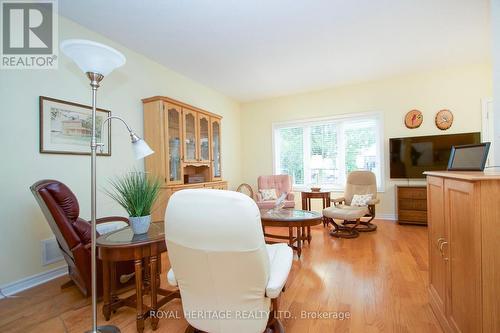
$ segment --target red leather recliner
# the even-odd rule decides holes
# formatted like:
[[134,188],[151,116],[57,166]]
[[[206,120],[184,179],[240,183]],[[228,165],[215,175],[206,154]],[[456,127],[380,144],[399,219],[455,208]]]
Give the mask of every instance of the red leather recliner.
[[[91,251],[90,247],[91,237],[91,226],[90,222],[79,218],[79,206],[78,201],[73,192],[64,184],[55,180],[41,180],[32,185],[30,188],[42,210],[52,231],[54,234],[65,259],[68,265],[70,277],[85,297],[91,296]],[[116,263],[116,286],[120,286],[120,276],[134,273],[134,266],[132,261]],[[98,295],[102,295],[102,263],[99,259],[97,265],[97,291]],[[107,222],[118,221],[128,222],[128,218],[115,216],[97,219],[98,224]],[[135,281],[132,278],[130,282]]]

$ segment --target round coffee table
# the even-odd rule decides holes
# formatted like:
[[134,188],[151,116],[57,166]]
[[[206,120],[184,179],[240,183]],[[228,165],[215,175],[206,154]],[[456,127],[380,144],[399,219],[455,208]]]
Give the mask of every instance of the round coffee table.
[[[264,231],[264,236],[270,238],[288,240],[288,245],[297,252],[298,257],[300,258],[302,249],[302,243],[306,241],[311,242],[310,226],[322,224],[322,215],[316,212],[301,210],[290,209],[274,210],[266,210],[264,209],[260,211],[262,224]],[[265,228],[266,226],[273,227],[283,227],[288,228],[289,232],[288,236],[270,234],[266,233]],[[268,241],[268,243],[277,243],[273,241]],[[305,232],[306,228],[310,231],[307,233]]]

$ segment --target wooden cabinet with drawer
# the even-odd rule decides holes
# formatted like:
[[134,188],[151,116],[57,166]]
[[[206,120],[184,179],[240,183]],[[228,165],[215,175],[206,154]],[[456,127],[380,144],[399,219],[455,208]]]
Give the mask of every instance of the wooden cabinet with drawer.
[[427,196],[426,185],[421,186],[396,186],[396,191],[397,219],[399,224],[414,224],[427,225]]
[[500,172],[471,172],[435,171],[425,173],[427,177],[429,217],[429,299],[431,307],[441,325],[445,333],[481,333],[500,332],[500,252],[497,247],[500,236]]

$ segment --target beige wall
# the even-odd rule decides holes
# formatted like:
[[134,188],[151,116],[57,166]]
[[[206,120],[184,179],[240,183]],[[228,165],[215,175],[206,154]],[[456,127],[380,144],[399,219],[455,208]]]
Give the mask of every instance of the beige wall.
[[[90,90],[88,81],[75,65],[60,53],[59,70],[6,70],[0,72],[1,130],[2,154],[0,166],[1,183],[0,200],[0,264],[0,286],[41,272],[62,264],[61,262],[47,267],[41,267],[41,249],[40,240],[53,236],[29,190],[30,185],[43,178],[53,178],[65,182],[76,194],[80,201],[82,217],[88,218],[90,201],[90,157],[80,156],[39,154],[38,149],[38,97],[42,95],[84,104],[90,104]],[[126,65],[105,78],[98,93],[98,106],[111,110],[116,115],[123,116],[140,135],[143,131],[141,98],[157,95],[165,95],[192,104],[223,116],[223,175],[229,182],[231,188],[238,185],[241,179],[240,119],[239,104],[215,91],[211,90],[103,37],[61,17],[59,29],[60,40],[71,38],[84,38],[106,43],[123,52],[127,58]],[[143,163],[134,161],[127,132],[120,123],[114,123],[112,134],[113,156],[98,158],[98,186],[101,190],[106,184],[109,177],[137,167],[142,169]],[[126,214],[99,190],[98,195],[98,215]]]
[[[381,202],[378,212],[383,216],[393,216],[395,211],[394,184],[406,184],[406,181],[390,181],[388,163],[388,138],[395,137],[439,134],[444,133],[434,126],[434,113],[443,108],[448,108],[454,112],[455,121],[448,134],[481,130],[481,98],[492,96],[491,65],[481,64],[404,76],[321,91],[294,95],[242,104],[243,162],[243,180],[255,186],[257,176],[273,173],[273,169],[271,140],[272,136],[272,123],[293,120],[297,120],[341,114],[377,111],[383,113],[384,132],[385,192],[379,194]],[[424,115],[424,122],[420,128],[412,130],[407,129],[402,122],[406,112],[414,108],[422,110]]]

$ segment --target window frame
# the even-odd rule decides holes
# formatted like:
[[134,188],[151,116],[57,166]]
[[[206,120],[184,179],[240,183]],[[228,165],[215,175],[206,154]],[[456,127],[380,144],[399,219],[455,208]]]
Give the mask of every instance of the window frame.
[[[379,157],[380,169],[380,179],[377,179],[377,192],[381,193],[385,192],[385,162],[384,139],[384,118],[382,112],[374,111],[373,112],[351,113],[334,115],[332,116],[311,118],[277,122],[273,122],[271,131],[272,145],[272,151],[273,173],[277,175],[279,171],[277,170],[279,157],[276,145],[277,141],[276,133],[278,129],[298,127],[299,126],[304,128],[316,125],[323,125],[326,123],[337,123],[343,121],[348,121],[362,119],[368,117],[376,119],[378,126],[378,143],[376,146]],[[345,188],[345,184],[340,187],[332,186],[322,186],[322,189],[334,192],[342,192]],[[301,191],[309,189],[308,184],[300,185],[293,184],[293,191]],[[306,175],[308,172],[305,163],[304,165],[304,183],[306,183]],[[309,144],[310,140],[305,140],[304,145],[305,146]],[[343,166],[345,168],[345,160]]]

